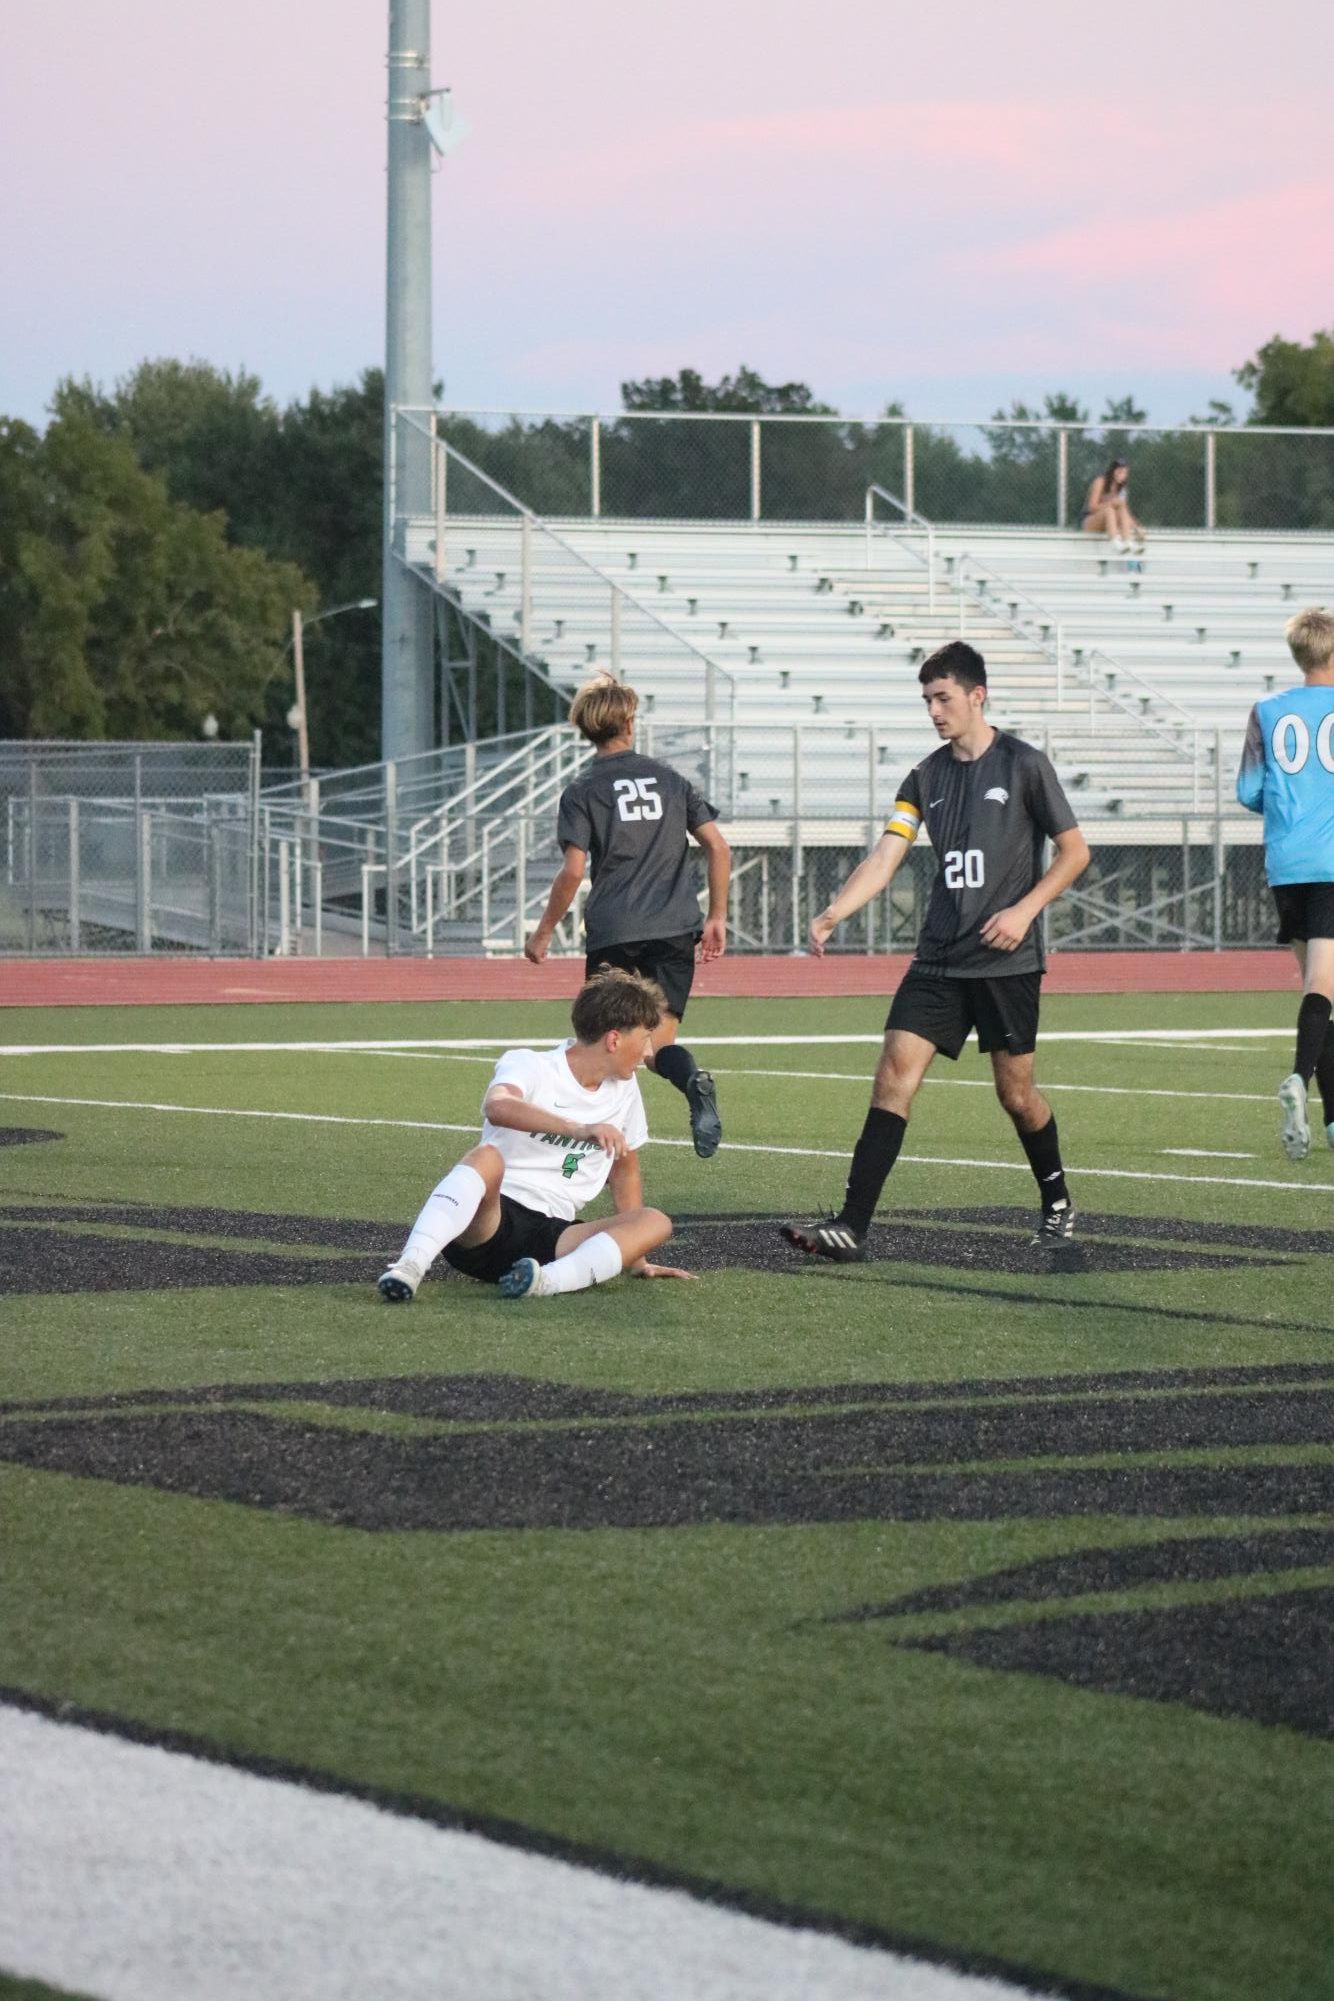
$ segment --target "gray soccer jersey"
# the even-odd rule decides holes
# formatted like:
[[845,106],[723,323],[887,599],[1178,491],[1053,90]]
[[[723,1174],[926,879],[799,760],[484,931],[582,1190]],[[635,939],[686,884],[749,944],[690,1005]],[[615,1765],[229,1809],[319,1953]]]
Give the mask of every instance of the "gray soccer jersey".
[[716,819],[716,811],[687,779],[667,764],[629,751],[596,758],[563,792],[558,811],[557,838],[562,847],[575,846],[589,853],[592,885],[585,909],[586,949],[697,934],[702,929],[695,869],[689,857],[687,834]]
[[887,829],[911,840],[924,823],[940,864],[917,945],[916,962],[924,971],[958,977],[995,977],[1043,970],[1044,960],[1038,923],[1012,953],[983,945],[979,930],[991,916],[1023,899],[1041,877],[1043,842],[1078,825],[1048,757],[1016,736],[999,730],[987,751],[977,760],[958,759],[946,744],[911,770],[900,789]]

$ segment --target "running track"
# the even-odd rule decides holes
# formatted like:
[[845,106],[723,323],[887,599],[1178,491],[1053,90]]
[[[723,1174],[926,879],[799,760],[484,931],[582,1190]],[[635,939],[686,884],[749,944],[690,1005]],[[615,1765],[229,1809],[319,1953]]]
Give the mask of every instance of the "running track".
[[[579,985],[584,961],[570,956],[535,967],[516,959],[443,958],[434,960],[374,958],[230,960],[113,957],[54,960],[0,960],[0,1006],[23,1007],[295,1002],[480,1001],[568,998]],[[1295,961],[1286,951],[1053,954],[1044,990],[1056,994],[1150,992],[1299,992]],[[806,997],[882,995],[895,988],[909,961],[903,956],[836,955],[819,960],[804,956],[732,957],[699,969],[694,994],[704,997]]]

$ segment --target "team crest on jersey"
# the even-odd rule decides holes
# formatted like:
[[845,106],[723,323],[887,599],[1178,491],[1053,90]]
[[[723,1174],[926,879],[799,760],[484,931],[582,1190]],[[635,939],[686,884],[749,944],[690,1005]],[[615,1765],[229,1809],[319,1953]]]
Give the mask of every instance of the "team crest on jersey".
[[984,800],[989,801],[993,800],[1003,805],[1008,802],[1009,794],[1007,788],[996,786],[988,789],[984,795]]

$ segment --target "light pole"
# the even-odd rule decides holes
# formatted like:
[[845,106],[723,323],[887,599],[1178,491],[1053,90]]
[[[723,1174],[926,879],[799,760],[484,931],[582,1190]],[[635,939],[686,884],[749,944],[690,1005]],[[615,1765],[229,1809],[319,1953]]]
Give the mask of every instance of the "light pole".
[[303,795],[308,791],[310,776],[309,740],[304,665],[304,633],[306,629],[346,612],[376,608],[378,599],[364,598],[335,606],[306,620],[299,608],[293,608],[291,645],[294,665],[295,703],[288,713],[287,722],[297,733],[299,771]]

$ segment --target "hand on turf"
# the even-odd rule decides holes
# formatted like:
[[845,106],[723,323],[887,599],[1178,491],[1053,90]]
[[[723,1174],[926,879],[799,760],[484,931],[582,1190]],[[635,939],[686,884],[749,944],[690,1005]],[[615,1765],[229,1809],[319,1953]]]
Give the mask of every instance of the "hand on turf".
[[809,949],[813,956],[823,957],[826,943],[835,928],[835,924],[823,914],[811,921],[808,937]]
[[616,1160],[624,1159],[629,1151],[625,1135],[620,1129],[610,1123],[599,1123],[583,1127],[578,1137],[593,1140]]
[[535,965],[542,963],[546,956],[550,945],[550,935],[545,933],[539,928],[533,932],[524,945],[524,957]]
[[699,942],[697,956],[702,963],[720,958],[726,950],[726,932],[725,921],[720,918],[710,918],[705,922]]
[[648,1279],[668,1278],[693,1281],[697,1275],[681,1268],[653,1264],[642,1258],[630,1268],[634,1274]]
[[996,913],[981,927],[980,936],[982,942],[993,949],[1013,951],[1023,942],[1031,927],[1032,920],[1023,913],[1021,906],[1013,906]]

